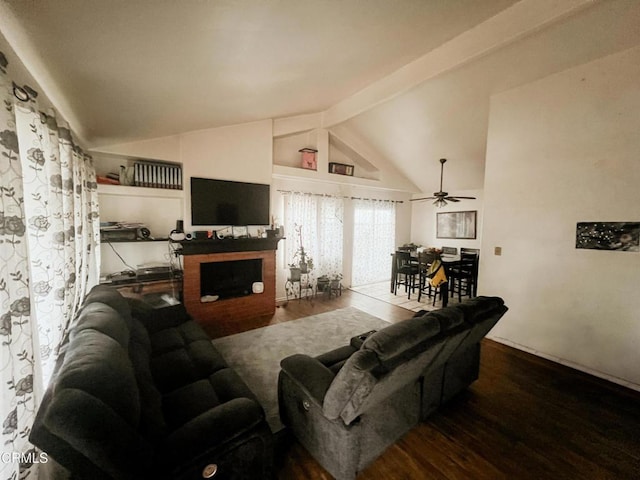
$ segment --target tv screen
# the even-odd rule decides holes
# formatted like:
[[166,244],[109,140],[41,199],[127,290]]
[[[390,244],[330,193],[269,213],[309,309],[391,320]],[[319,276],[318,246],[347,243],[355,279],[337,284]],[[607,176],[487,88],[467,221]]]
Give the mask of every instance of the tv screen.
[[260,184],[191,177],[191,222],[193,226],[204,225],[223,225],[228,226],[269,225],[270,195],[270,186],[266,184]]

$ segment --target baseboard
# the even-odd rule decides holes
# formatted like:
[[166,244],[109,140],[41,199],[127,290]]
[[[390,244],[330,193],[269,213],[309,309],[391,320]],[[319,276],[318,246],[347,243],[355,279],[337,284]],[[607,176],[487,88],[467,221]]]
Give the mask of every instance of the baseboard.
[[507,339],[495,336],[487,335],[487,338],[494,341],[531,354],[585,373],[598,378],[603,379],[621,386],[640,392],[640,385],[628,381],[590,368],[556,356],[551,355],[517,343]]

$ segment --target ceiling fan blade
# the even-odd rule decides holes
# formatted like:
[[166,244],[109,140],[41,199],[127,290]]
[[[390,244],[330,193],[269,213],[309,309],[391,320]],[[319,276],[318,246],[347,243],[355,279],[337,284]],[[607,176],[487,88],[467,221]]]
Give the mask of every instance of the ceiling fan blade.
[[460,200],[458,198],[454,197],[446,197],[446,200],[454,202],[459,202]]
[[452,198],[461,199],[476,199],[476,197],[462,196],[451,196],[453,197],[448,197],[448,199],[454,199]]
[[424,197],[420,198],[410,199],[410,201],[418,201],[431,200],[437,198],[435,197]]

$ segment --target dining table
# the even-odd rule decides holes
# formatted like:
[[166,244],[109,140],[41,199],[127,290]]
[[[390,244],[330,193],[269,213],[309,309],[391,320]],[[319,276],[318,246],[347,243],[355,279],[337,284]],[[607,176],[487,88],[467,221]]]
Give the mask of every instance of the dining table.
[[[448,280],[449,276],[449,272],[450,268],[460,262],[461,258],[459,254],[454,255],[452,254],[441,254],[440,258],[444,268]],[[447,281],[440,286],[440,300],[441,298],[443,308],[448,305],[449,291],[449,282]],[[390,289],[391,293],[395,293],[395,284],[397,275],[395,255],[395,252],[391,254],[392,260],[392,272]],[[418,252],[414,250],[410,251],[412,262],[418,263]]]

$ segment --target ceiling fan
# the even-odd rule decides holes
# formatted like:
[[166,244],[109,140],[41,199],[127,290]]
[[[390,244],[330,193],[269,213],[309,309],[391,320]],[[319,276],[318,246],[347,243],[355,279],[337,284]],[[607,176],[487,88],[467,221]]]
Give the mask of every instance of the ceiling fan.
[[435,200],[433,203],[435,206],[440,207],[447,205],[448,201],[454,202],[458,202],[462,199],[474,199],[477,197],[459,196],[449,196],[448,192],[443,191],[442,187],[443,179],[443,170],[444,164],[447,160],[444,158],[440,159],[441,166],[440,187],[440,191],[434,193],[432,197],[425,197],[421,198],[411,199],[411,201]]

